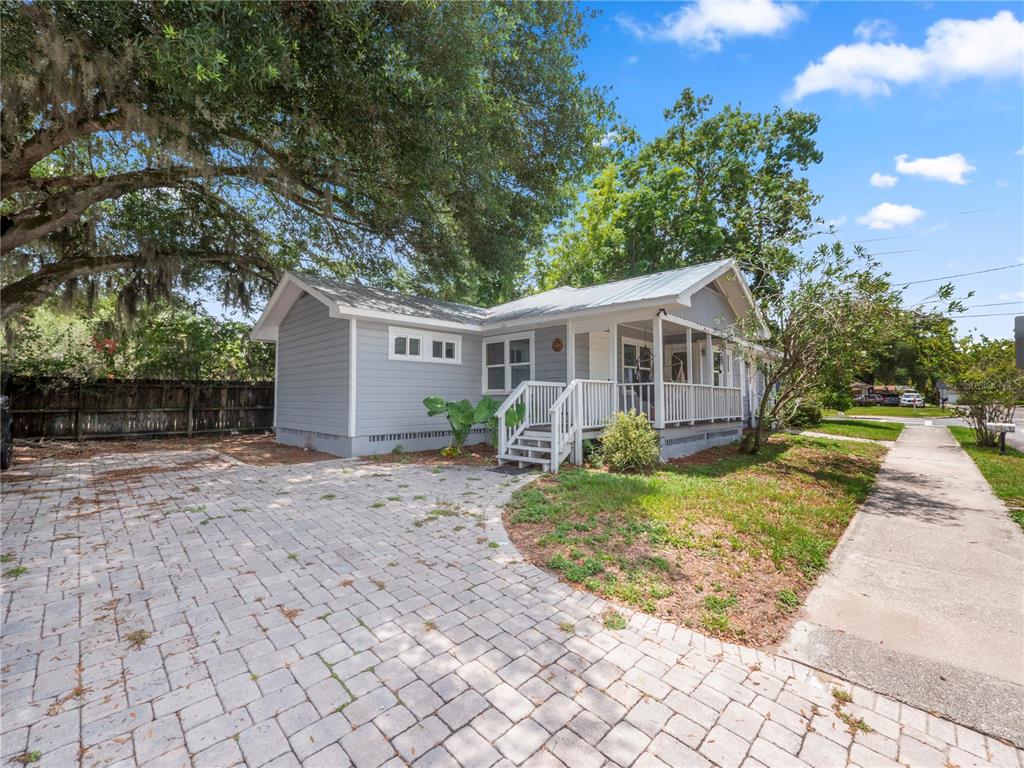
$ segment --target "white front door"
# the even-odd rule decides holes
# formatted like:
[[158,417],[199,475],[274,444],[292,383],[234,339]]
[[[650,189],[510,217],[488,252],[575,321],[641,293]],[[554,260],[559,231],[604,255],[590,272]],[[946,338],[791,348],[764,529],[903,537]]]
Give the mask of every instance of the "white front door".
[[610,381],[610,361],[609,357],[610,331],[590,331],[589,336],[589,379]]

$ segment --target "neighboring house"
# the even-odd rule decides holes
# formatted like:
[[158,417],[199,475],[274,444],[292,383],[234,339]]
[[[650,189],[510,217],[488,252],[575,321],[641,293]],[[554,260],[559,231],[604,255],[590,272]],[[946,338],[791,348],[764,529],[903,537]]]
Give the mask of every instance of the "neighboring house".
[[[286,273],[252,332],[252,338],[276,343],[275,426],[278,441],[347,457],[446,446],[451,435],[444,417],[428,417],[422,400],[429,395],[477,402],[485,393],[503,402],[500,456],[507,461],[535,462],[555,471],[564,459],[582,460],[582,439],[596,435],[614,411],[633,409],[646,413],[660,432],[665,459],[737,439],[764,387],[739,351],[763,355],[755,340],[737,338],[735,322],[756,312],[749,289],[733,261],[725,260],[586,288],[562,287],[487,309],[417,297],[360,285]],[[524,422],[506,427],[503,415],[518,402],[526,407]],[[469,441],[487,440],[487,430],[478,426]],[[762,322],[759,337],[768,336]]]

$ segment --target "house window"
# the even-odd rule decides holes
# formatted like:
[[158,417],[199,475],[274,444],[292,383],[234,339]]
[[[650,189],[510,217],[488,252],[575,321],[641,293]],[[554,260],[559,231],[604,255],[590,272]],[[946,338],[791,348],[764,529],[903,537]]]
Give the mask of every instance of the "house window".
[[629,340],[623,341],[621,349],[622,371],[622,383],[643,383],[653,381],[652,367],[653,353],[650,347],[643,343]]
[[388,353],[389,359],[396,360],[457,364],[461,364],[461,337],[435,334],[429,332],[397,327],[389,327],[389,344]]
[[483,388],[486,393],[502,393],[511,391],[524,381],[531,379],[533,368],[533,334],[521,336],[513,336],[487,339],[484,343],[484,357]]

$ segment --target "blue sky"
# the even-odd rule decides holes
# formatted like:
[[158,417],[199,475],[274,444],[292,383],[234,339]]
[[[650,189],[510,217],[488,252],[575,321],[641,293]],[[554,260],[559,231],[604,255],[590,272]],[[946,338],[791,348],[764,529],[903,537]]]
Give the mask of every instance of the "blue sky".
[[[836,238],[871,248],[898,281],[910,281],[1015,264],[1013,269],[954,279],[960,296],[974,290],[965,315],[1024,312],[1024,16],[1016,3],[775,3],[759,0],[745,3],[590,3],[600,15],[589,23],[590,44],[582,55],[583,68],[593,84],[608,86],[621,114],[648,140],[664,130],[663,112],[686,86],[713,96],[717,104],[738,103],[755,112],[785,105],[821,115],[818,139],[825,161],[810,171],[813,188],[824,197],[817,214],[837,225]],[[963,318],[957,322],[962,332],[973,330],[995,337],[1012,337],[1013,316]],[[939,282],[909,286],[904,294],[910,302],[929,298]]]

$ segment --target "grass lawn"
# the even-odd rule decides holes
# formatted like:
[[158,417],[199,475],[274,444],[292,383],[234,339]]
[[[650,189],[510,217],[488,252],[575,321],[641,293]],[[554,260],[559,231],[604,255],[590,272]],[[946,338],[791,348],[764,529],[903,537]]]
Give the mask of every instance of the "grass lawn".
[[953,426],[949,428],[953,435],[974,461],[998,498],[1004,501],[1010,509],[1011,518],[1024,528],[1024,453],[1008,446],[1005,455],[1000,455],[998,447],[981,447],[976,444],[973,430],[968,427]]
[[823,421],[819,424],[807,427],[809,431],[852,437],[863,438],[886,441],[895,441],[900,435],[904,428],[903,423],[857,420],[834,420],[832,421]]
[[783,638],[791,615],[819,575],[857,507],[869,491],[886,449],[879,445],[791,435],[775,435],[757,457],[739,453],[735,445],[716,448],[664,465],[651,475],[625,475],[586,469],[568,470],[555,477],[548,476],[518,491],[505,511],[505,523],[513,540],[530,561],[558,572],[565,580],[608,598],[719,637],[764,645]]
[[899,406],[853,406],[845,411],[845,415],[874,416],[917,417],[926,418],[946,418],[955,417],[956,413],[949,407],[943,409],[938,406],[928,405],[916,408]]

